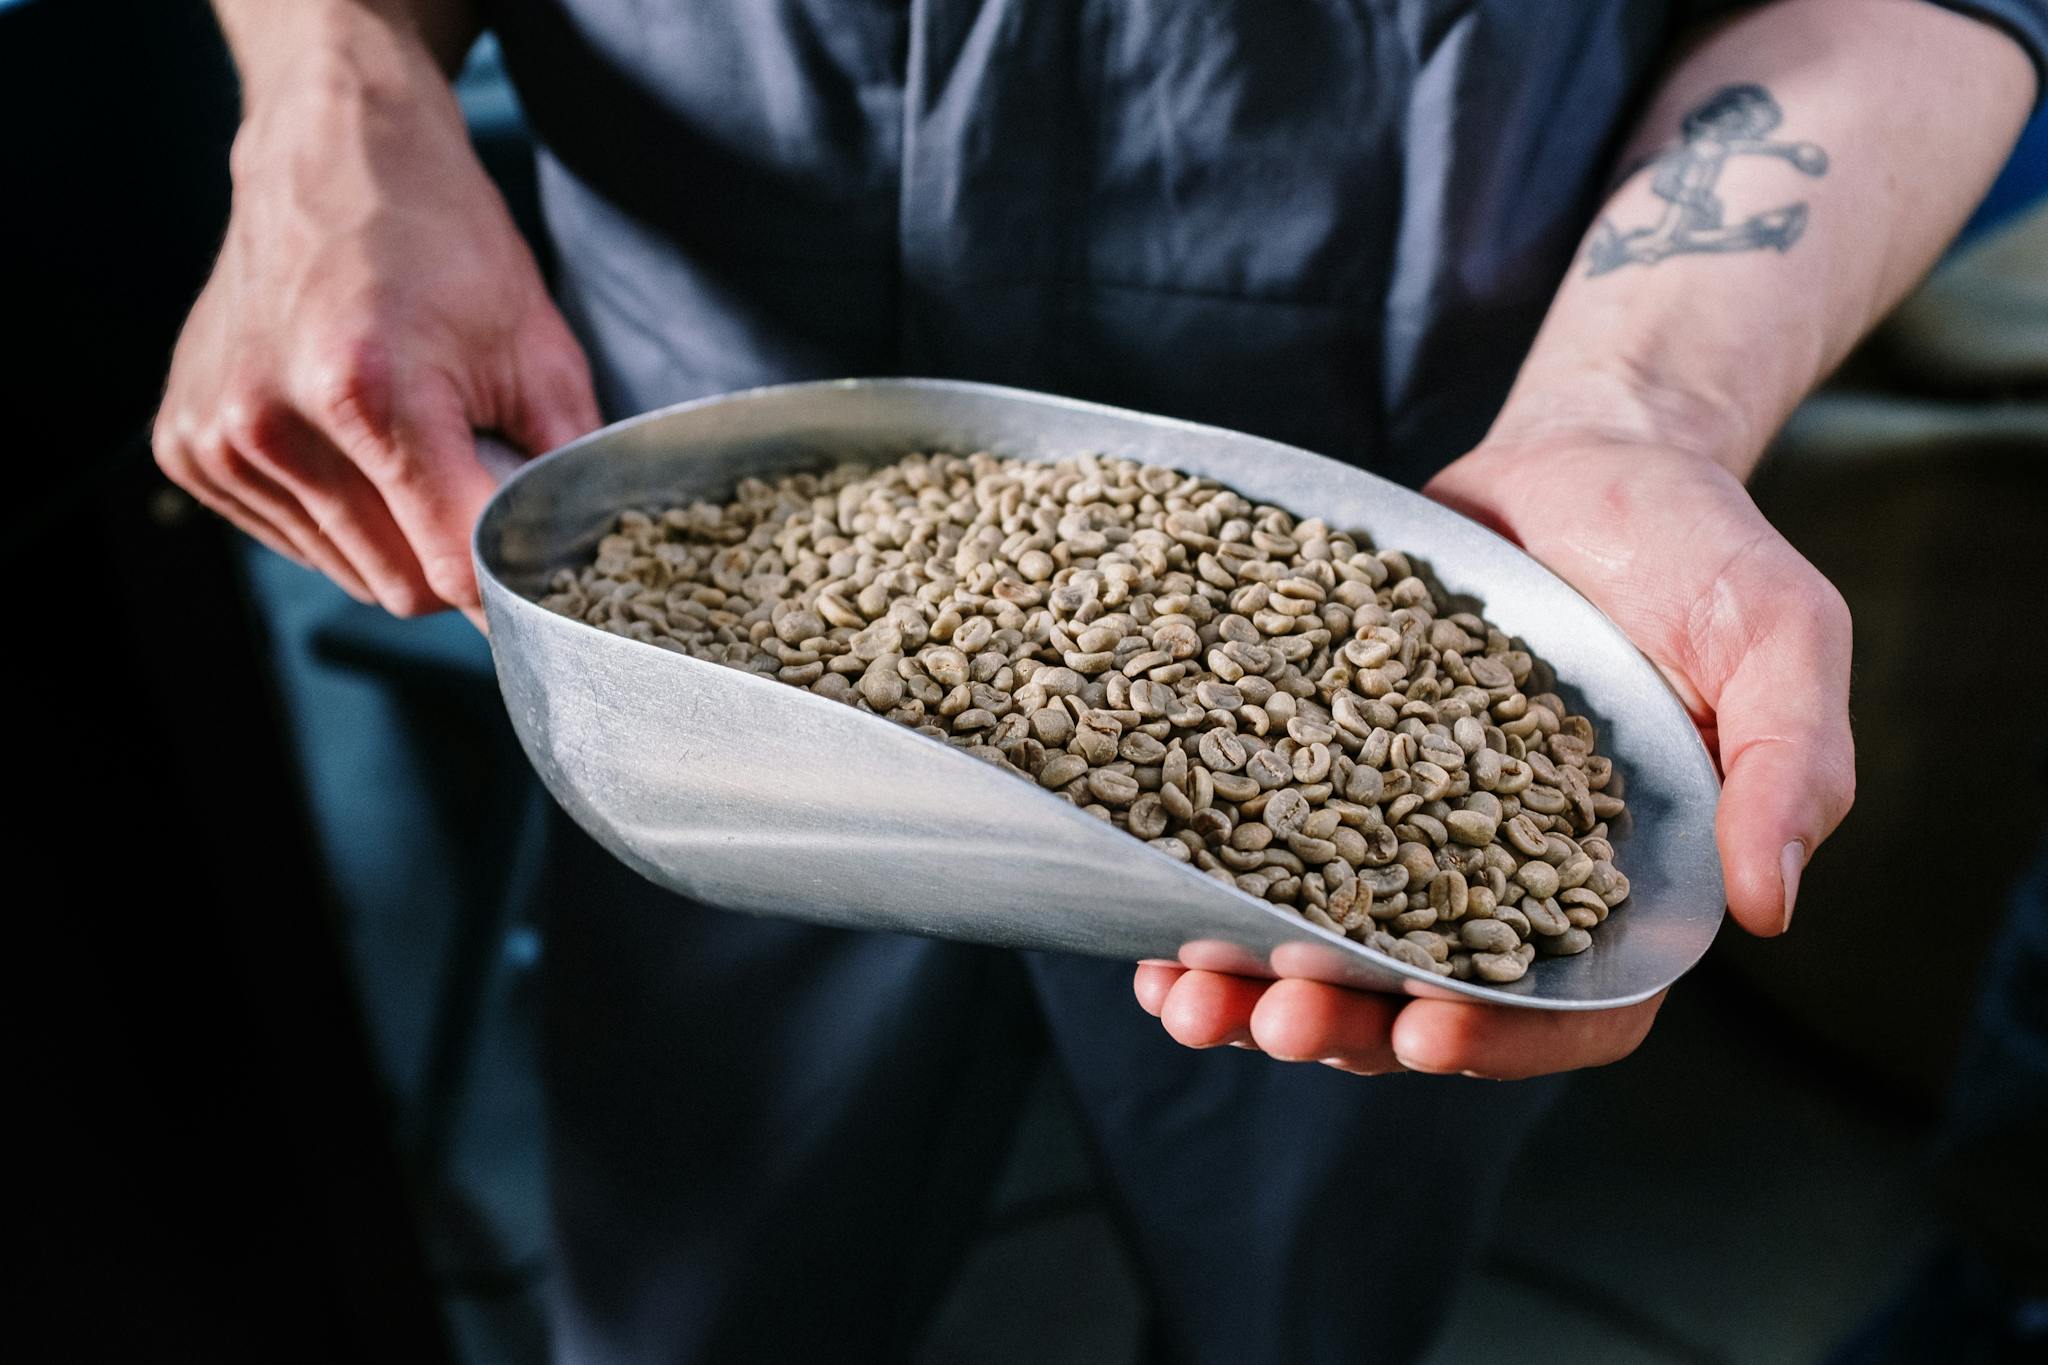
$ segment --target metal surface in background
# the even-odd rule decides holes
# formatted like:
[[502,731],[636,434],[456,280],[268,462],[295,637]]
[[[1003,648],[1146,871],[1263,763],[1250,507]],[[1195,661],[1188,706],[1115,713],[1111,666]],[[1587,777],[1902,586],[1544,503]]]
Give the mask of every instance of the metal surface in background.
[[[927,380],[858,380],[779,386],[693,402],[618,423],[528,465],[510,477],[482,515],[474,543],[500,685],[518,735],[547,786],[569,814],[615,855],[656,883],[717,906],[829,924],[1136,960],[1154,958],[1253,975],[1310,977],[1354,987],[1550,1009],[1604,1009],[1646,999],[1691,969],[1715,937],[1725,904],[1713,829],[1719,782],[1690,717],[1651,663],[1594,606],[1506,540],[1412,491],[1306,451],[1224,430],[994,386]],[[1634,892],[1579,957],[1541,961],[1509,987],[1459,982],[1406,967],[1175,861],[1028,782],[929,737],[797,687],[686,657],[549,613],[533,601],[551,572],[586,560],[621,509],[727,496],[740,478],[924,450],[982,450],[1042,461],[1085,451],[1173,466],[1411,554],[1453,598],[1522,640],[1563,679],[1556,690],[1595,721],[1631,807],[1611,837]]]

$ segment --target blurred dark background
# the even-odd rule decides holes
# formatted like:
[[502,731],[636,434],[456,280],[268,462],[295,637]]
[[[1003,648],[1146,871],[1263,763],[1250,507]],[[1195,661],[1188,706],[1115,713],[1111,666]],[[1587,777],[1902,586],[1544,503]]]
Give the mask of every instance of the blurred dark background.
[[[13,963],[30,1078],[23,1118],[31,1277],[21,1331],[85,1360],[541,1360],[539,1135],[497,1122],[463,1151],[458,1111],[521,1064],[516,1047],[479,1070],[466,1057],[486,1037],[519,1039],[536,942],[525,925],[451,926],[433,973],[424,1068],[372,1046],[376,964],[361,961],[322,886],[239,557],[228,531],[160,479],[145,438],[177,328],[208,267],[225,217],[234,83],[201,0],[0,0],[0,82],[13,494],[4,505],[8,581],[54,589],[47,651],[18,638],[7,673],[25,744]],[[1820,1360],[1958,1235],[1927,1164],[1927,1143],[2004,906],[2048,827],[2047,673],[2048,381],[2048,132],[2041,120],[1946,266],[1794,421],[1754,487],[1776,522],[1841,587],[1855,613],[1860,801],[1807,874],[1796,934],[1768,946],[1727,933],[1637,1058],[1580,1079],[1539,1135],[1435,1358],[1676,1362]],[[1145,1310],[1054,1086],[1046,1085],[921,1358],[932,1361],[1128,1360]],[[463,83],[480,146],[517,209],[530,215],[531,171],[513,100],[484,49]]]

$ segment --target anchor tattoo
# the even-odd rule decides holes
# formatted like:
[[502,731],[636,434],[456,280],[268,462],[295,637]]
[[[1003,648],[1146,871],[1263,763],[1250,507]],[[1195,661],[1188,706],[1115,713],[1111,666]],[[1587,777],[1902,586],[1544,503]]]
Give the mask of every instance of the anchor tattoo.
[[1673,255],[1772,249],[1783,253],[1799,240],[1808,219],[1806,202],[1794,202],[1733,223],[1724,223],[1724,209],[1714,187],[1730,158],[1751,155],[1778,157],[1809,178],[1824,176],[1830,163],[1824,150],[1810,142],[1773,142],[1765,139],[1782,121],[1784,114],[1765,88],[1755,84],[1737,84],[1720,89],[1684,117],[1681,144],[1654,156],[1651,191],[1667,205],[1655,225],[1622,231],[1604,217],[1597,223],[1588,246],[1588,277],[1601,275],[1632,263],[1651,266]]

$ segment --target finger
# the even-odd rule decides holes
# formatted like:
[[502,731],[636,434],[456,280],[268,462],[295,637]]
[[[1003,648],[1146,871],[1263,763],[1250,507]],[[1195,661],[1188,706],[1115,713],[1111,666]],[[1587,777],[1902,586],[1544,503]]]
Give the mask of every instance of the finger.
[[1148,1014],[1157,1017],[1161,1014],[1168,992],[1185,971],[1176,965],[1156,962],[1146,962],[1138,965],[1134,977],[1134,991],[1141,1006]]
[[470,557],[469,538],[480,510],[495,490],[495,482],[476,459],[472,430],[460,396],[444,374],[396,375],[388,355],[372,347],[358,346],[316,369],[303,383],[302,408],[375,487],[415,558],[429,588],[440,602],[471,609],[480,605]]
[[292,557],[326,577],[354,599],[369,605],[377,600],[342,550],[320,529],[297,498],[233,448],[222,448],[213,454],[208,469],[222,489],[233,489],[232,497],[288,539],[298,552]]
[[1610,1063],[1631,1053],[1647,1034],[1664,996],[1614,1011],[1557,1011],[1504,1008],[1459,1001],[1419,1000],[1407,1003],[1392,1023],[1391,1049],[1401,1065],[1410,1070],[1438,1074],[1465,1074],[1498,1079],[1516,1079]]
[[273,552],[305,568],[312,568],[297,547],[279,531],[219,488],[204,472],[193,457],[184,437],[172,435],[161,427],[152,438],[152,452],[159,467],[166,477],[201,504]]
[[506,437],[532,457],[543,454],[598,428],[601,420],[587,359],[559,315],[551,309],[543,322],[536,324],[536,339],[528,345],[526,361],[520,367],[511,411],[502,425]]
[[1716,822],[1730,912],[1751,933],[1771,935],[1789,928],[1802,870],[1812,854],[1840,822],[1853,801],[1855,788],[1854,746],[1849,722],[1850,622],[1839,595],[1815,574],[1815,587],[1795,599],[1798,608],[1777,612],[1764,634],[1753,639],[1715,705],[1724,783]]
[[1158,1017],[1168,1033],[1177,1041],[1191,1048],[1207,1048],[1229,1043],[1252,1043],[1249,1020],[1259,997],[1271,983],[1208,971],[1189,970],[1170,986]]
[[378,490],[306,416],[290,408],[282,397],[247,399],[233,410],[239,443],[253,465],[296,500],[323,538],[333,543],[371,599],[396,616],[414,616],[441,609],[441,604]]
[[339,551],[311,524],[298,502],[249,464],[223,435],[210,435],[184,441],[194,495],[263,544],[303,567],[325,575],[358,601],[370,601],[366,588]]
[[1319,1060],[1359,1074],[1379,1074],[1402,1069],[1391,1046],[1391,1029],[1402,1002],[1394,997],[1364,993],[1313,981],[1295,979],[1276,982],[1256,1002],[1249,1022],[1252,1039],[1269,1055],[1285,1060]]
[[179,480],[180,485],[200,503],[269,550],[309,571],[318,572],[300,550],[266,521],[204,479]]

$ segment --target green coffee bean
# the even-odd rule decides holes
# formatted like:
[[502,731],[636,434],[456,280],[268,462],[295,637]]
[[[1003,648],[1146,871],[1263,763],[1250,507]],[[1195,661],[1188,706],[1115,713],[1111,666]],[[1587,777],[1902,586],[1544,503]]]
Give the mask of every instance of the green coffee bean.
[[1358,880],[1371,889],[1376,899],[1385,899],[1404,891],[1411,879],[1408,868],[1397,863],[1386,867],[1370,867],[1359,869]]
[[1359,831],[1366,846],[1365,855],[1361,862],[1363,867],[1381,867],[1393,862],[1397,855],[1399,847],[1398,837],[1393,830],[1384,824],[1372,824]]
[[1493,908],[1492,919],[1507,926],[1521,939],[1527,939],[1533,932],[1530,921],[1519,903],[1510,903],[1502,901]]
[[1070,782],[1088,772],[1089,768],[1087,760],[1077,755],[1062,753],[1048,758],[1038,774],[1038,780],[1042,786],[1055,789],[1064,787]]
[[1451,954],[1450,940],[1442,935],[1428,930],[1413,930],[1402,934],[1403,940],[1421,948],[1436,962],[1447,962]]
[[1202,734],[1197,744],[1197,751],[1202,761],[1212,772],[1231,773],[1243,767],[1248,757],[1243,742],[1236,734],[1221,729],[1212,729]]
[[1088,772],[1087,780],[1091,794],[1105,805],[1117,807],[1130,805],[1139,795],[1140,787],[1133,777],[1110,769],[1100,768]]
[[[1321,839],[1332,837],[1341,824],[1340,814],[1324,808],[1312,810],[1302,823],[1301,833],[1308,837]],[[1312,788],[1297,788],[1312,805],[1314,798],[1309,795]]]
[[1248,760],[1245,769],[1248,776],[1256,780],[1263,790],[1275,790],[1295,780],[1291,766],[1274,751],[1269,749],[1259,751]]
[[1405,841],[1398,846],[1397,863],[1409,873],[1410,879],[1420,885],[1434,877],[1438,870],[1433,850],[1426,844],[1414,841]]
[[[1576,926],[1588,928],[1605,921],[1610,909],[1599,895],[1582,887],[1561,890],[1558,898],[1567,915]],[[1582,923],[1580,916],[1590,917],[1592,924]]]
[[1463,874],[1454,870],[1445,870],[1437,873],[1429,883],[1430,903],[1440,921],[1447,923],[1457,923],[1466,916],[1470,903],[1470,889]]
[[1543,832],[1527,814],[1518,814],[1507,822],[1505,831],[1508,843],[1518,852],[1530,858],[1540,857],[1547,847]]
[[1248,820],[1236,826],[1231,839],[1232,846],[1247,851],[1261,851],[1270,845],[1276,836],[1272,827],[1261,822]]
[[1527,965],[1518,955],[1475,952],[1471,958],[1474,976],[1483,981],[1498,984],[1512,983],[1526,974]]
[[1242,773],[1217,773],[1212,773],[1210,780],[1216,795],[1225,800],[1242,803],[1250,801],[1259,796],[1262,790],[1258,782]]
[[1584,951],[1591,946],[1591,937],[1585,928],[1572,927],[1560,934],[1550,937],[1540,937],[1534,941],[1538,953],[1547,956],[1570,956]]
[[1492,841],[1498,828],[1498,819],[1479,811],[1467,809],[1453,812],[1445,819],[1444,824],[1450,837],[1468,845],[1483,847]]
[[1495,953],[1509,953],[1522,942],[1511,927],[1495,919],[1467,919],[1458,926],[1459,939],[1466,947],[1474,950]]
[[1629,890],[1628,880],[1610,861],[1598,860],[1594,865],[1583,884],[1585,888],[1599,896],[1605,905],[1611,909],[1627,897]]
[[1530,895],[1539,899],[1555,896],[1560,888],[1559,872],[1547,863],[1539,860],[1532,860],[1521,865],[1513,877]]
[[1435,959],[1424,949],[1413,942],[1402,939],[1396,939],[1387,951],[1389,955],[1408,965],[1428,970],[1433,966]]
[[1492,918],[1499,902],[1498,894],[1490,887],[1484,884],[1471,886],[1468,891],[1466,915],[1475,918]]
[[1298,832],[1310,813],[1307,803],[1300,794],[1290,788],[1277,791],[1267,802],[1262,813],[1263,821],[1277,833],[1284,836]]
[[1538,899],[1532,895],[1523,897],[1519,906],[1531,928],[1538,936],[1558,936],[1572,928],[1555,899]]

